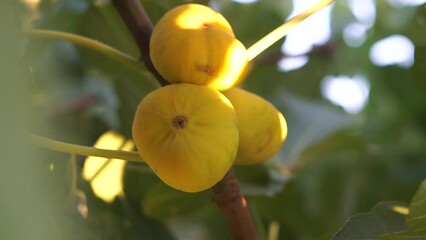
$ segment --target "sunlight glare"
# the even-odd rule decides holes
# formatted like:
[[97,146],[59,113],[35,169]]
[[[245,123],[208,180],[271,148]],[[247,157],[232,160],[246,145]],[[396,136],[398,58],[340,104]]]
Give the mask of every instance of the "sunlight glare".
[[49,166],[49,171],[54,171],[55,165],[52,163],[50,163]]
[[[300,23],[293,29],[288,33],[285,41],[282,47],[282,51],[287,55],[300,55],[305,54],[310,51],[314,45],[319,45],[323,44],[329,40],[331,35],[330,21],[330,17],[331,7],[329,6],[319,11],[307,19]],[[293,0],[293,4],[294,8],[292,12],[289,17],[289,19],[297,14],[302,12],[307,9],[307,6],[311,6],[318,2],[318,0]]]
[[278,117],[280,122],[281,132],[281,141],[283,141],[287,138],[288,130],[287,123],[284,117],[281,112],[278,112]]
[[373,26],[376,18],[376,8],[375,4],[373,0],[348,0],[348,6],[357,20],[354,22],[349,24],[344,28],[343,35],[344,40],[347,45],[351,47],[359,47],[365,42],[367,35],[366,37],[367,30]]
[[256,2],[259,0],[233,0],[231,1],[243,4],[251,4]]
[[359,22],[365,25],[369,28],[372,27],[375,21],[376,15],[376,8],[375,4],[373,0],[349,0],[348,5],[352,12]]
[[347,113],[355,114],[361,111],[365,105],[368,99],[369,91],[369,85],[367,80],[362,76],[357,75],[352,78],[348,76],[327,76],[322,80],[321,89],[323,96],[329,100],[336,105],[342,106]]
[[357,23],[352,23],[348,25],[344,28],[343,37],[346,44],[351,47],[359,47],[365,42],[366,38],[366,34],[367,28],[364,24],[359,23],[355,22]]
[[308,62],[309,58],[306,56],[298,56],[296,57],[285,57],[281,59],[278,63],[279,70],[286,72],[298,69],[302,67]]
[[33,10],[37,8],[41,1],[42,0],[20,0],[20,2],[21,2],[25,5],[30,9]]
[[[82,172],[83,179],[89,182],[93,190],[95,195],[104,201],[110,203],[114,200],[116,196],[122,193],[123,186],[122,183],[122,179],[124,172],[126,161],[118,159],[110,159],[92,156],[87,156]],[[130,151],[134,149],[134,145],[133,141],[124,139],[125,137],[113,131],[108,131],[101,136],[93,147],[99,148],[115,150]]]
[[371,61],[378,66],[397,65],[404,68],[410,68],[414,63],[414,46],[412,42],[406,37],[401,35],[393,35],[378,41],[371,47],[369,56]]
[[410,213],[410,209],[408,207],[401,205],[395,205],[391,207],[392,210],[397,213],[404,215],[408,215]]

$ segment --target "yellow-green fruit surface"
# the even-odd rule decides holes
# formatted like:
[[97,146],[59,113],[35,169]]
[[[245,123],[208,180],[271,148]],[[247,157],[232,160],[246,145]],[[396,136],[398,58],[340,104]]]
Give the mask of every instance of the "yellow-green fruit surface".
[[182,83],[162,87],[148,94],[140,103],[136,111],[132,128],[132,134],[140,156],[144,160],[163,182],[174,188],[187,192],[198,192],[209,188],[220,181],[233,164],[237,153],[239,137],[236,114],[230,101],[219,92],[208,87]]
[[155,67],[160,74],[168,81],[172,83],[189,83],[208,86],[218,90],[225,90],[230,88],[240,82],[246,75],[248,62],[246,50],[243,44],[238,40],[235,37],[231,27],[225,18],[217,12],[205,6],[197,4],[186,4],[175,8],[166,13],[159,21],[154,28],[150,43],[150,56]]
[[270,103],[257,95],[238,88],[233,88],[223,93],[230,100],[234,107],[237,116],[239,128],[239,137],[240,135],[239,146],[235,164],[253,164],[262,162],[270,158],[278,152],[287,137],[287,124],[282,114]]

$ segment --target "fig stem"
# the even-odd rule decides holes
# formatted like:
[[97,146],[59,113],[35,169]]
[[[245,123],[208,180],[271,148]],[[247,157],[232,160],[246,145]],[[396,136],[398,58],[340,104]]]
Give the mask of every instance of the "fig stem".
[[146,13],[143,6],[139,0],[112,0],[113,5],[117,11],[120,15],[125,24],[132,35],[139,49],[140,55],[140,60],[144,63],[146,67],[154,76],[162,87],[169,84],[158,72],[155,68],[151,60],[150,55],[150,40],[153,29],[153,26],[149,17]]
[[39,136],[34,134],[30,134],[29,138],[31,143],[36,146],[55,151],[84,156],[94,156],[107,158],[112,159],[121,159],[129,161],[139,162],[143,162],[138,153],[137,152],[103,149],[91,147],[68,143],[47,138]]
[[247,49],[247,54],[249,62],[253,59],[272,45],[281,39],[293,28],[299,23],[307,18],[313,14],[326,7],[335,1],[333,0],[322,0],[317,2],[314,6],[290,19],[286,22],[272,31],[268,34],[255,43]]
[[221,181],[212,187],[213,193],[213,200],[222,212],[227,222],[233,240],[257,240],[258,236],[246,201],[240,190],[239,183],[234,171],[234,167],[232,167]]

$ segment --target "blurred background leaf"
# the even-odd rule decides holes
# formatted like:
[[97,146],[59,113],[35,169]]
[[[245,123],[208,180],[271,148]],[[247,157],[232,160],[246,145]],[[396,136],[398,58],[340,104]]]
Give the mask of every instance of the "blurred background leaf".
[[424,239],[426,236],[426,222],[425,218],[426,208],[425,199],[426,189],[425,187],[426,181],[423,181],[408,207],[406,203],[390,202],[382,202],[373,207],[373,208],[370,212],[358,214],[350,218],[345,224],[333,237],[333,239],[380,239],[384,240],[399,239]]
[[[362,239],[377,239],[383,234],[405,230],[405,220],[404,216],[408,213],[408,208],[403,204],[392,202],[384,202],[377,205],[368,213],[363,213],[350,218],[343,228],[333,237],[333,240]],[[406,211],[404,215],[404,210]]]
[[387,234],[379,238],[385,240],[396,239],[420,239],[426,237],[426,200],[425,202],[426,196],[426,180],[424,180],[412,200],[409,207],[409,212],[405,219],[406,224],[407,228],[406,231],[394,233]]

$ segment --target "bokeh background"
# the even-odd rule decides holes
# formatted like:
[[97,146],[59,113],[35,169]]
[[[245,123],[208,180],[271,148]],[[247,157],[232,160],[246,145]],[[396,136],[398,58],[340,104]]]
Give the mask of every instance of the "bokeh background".
[[[350,217],[362,212],[369,212],[377,203],[391,201],[402,205],[410,203],[426,174],[426,9],[425,0],[338,0],[335,4],[319,12],[293,29],[287,37],[254,59],[249,75],[242,86],[272,102],[284,115],[288,123],[289,135],[279,154],[262,164],[235,168],[261,239],[331,239]],[[122,21],[108,0],[5,0],[0,3],[2,38],[0,43],[1,61],[1,164],[0,237],[7,239],[230,239],[225,221],[212,201],[210,191],[193,194],[179,192],[166,186],[143,164],[88,158],[33,147],[26,137],[29,132],[53,139],[82,145],[129,150],[133,149],[130,132],[134,111],[140,100],[157,86],[150,75],[136,70],[89,49],[83,48],[66,41],[18,36],[15,30],[46,29],[73,33],[99,40],[137,58],[138,50]],[[209,0],[192,1],[176,0],[141,0],[154,24],[167,10],[184,3],[195,2],[208,5],[222,13],[233,26],[236,36],[248,47],[292,16],[303,11],[316,2],[312,0]]]

